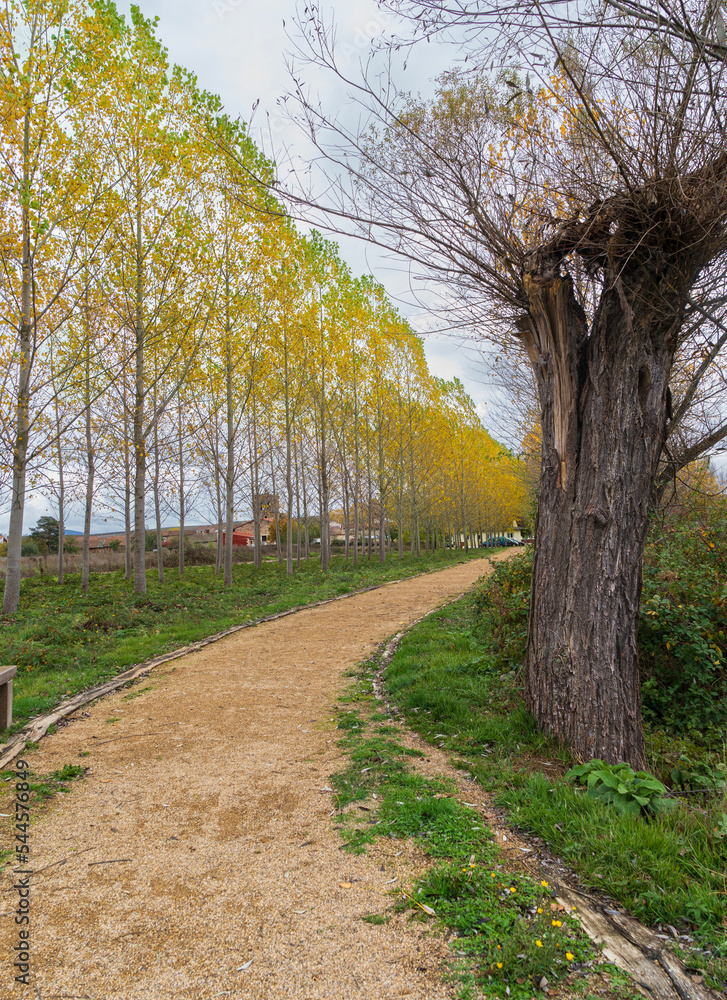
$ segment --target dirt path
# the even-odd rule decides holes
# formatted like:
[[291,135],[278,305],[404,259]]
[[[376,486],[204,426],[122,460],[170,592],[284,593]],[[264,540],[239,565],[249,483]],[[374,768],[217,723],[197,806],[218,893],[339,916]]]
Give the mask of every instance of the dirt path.
[[[115,998],[125,1000],[228,997],[260,1000],[337,998],[443,1000],[455,994],[437,975],[445,946],[399,916],[383,927],[362,922],[363,914],[383,911],[390,903],[390,882],[402,860],[391,845],[357,858],[345,855],[329,820],[332,808],[327,778],[341,763],[333,717],[344,674],[389,635],[472,585],[488,566],[478,560],[244,631],[161,669],[139,687],[103,699],[27,756],[36,775],[52,772],[70,763],[90,765],[90,773],[66,796],[59,796],[32,828],[33,866],[31,948],[34,990],[13,983],[12,948],[17,939],[13,918],[16,902],[10,871],[4,873],[0,903],[0,996]],[[2,818],[0,844],[11,844],[10,819]]]

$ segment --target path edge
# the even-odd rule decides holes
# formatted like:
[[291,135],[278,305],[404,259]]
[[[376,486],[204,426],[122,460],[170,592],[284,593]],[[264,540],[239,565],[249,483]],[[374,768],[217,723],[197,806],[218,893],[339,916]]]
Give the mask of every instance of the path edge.
[[[295,606],[287,610],[239,624],[188,645],[130,667],[109,680],[86,690],[61,703],[51,712],[32,721],[0,748],[0,770],[5,769],[25,748],[27,743],[38,743],[46,734],[48,729],[81,708],[147,675],[156,667],[198,651],[209,645],[240,631],[343,600],[419,578],[433,572],[443,571],[426,569],[411,576],[374,585],[313,603]],[[455,563],[451,568],[469,563]],[[489,556],[483,556],[484,560],[489,562]]]

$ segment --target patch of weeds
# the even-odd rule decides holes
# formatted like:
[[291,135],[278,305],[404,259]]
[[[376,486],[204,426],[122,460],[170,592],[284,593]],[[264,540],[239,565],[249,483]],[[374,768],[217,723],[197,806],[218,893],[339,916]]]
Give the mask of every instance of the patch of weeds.
[[[596,953],[572,916],[552,901],[550,886],[523,875],[510,873],[486,823],[475,810],[456,799],[454,782],[420,775],[410,767],[411,758],[425,755],[402,744],[397,727],[378,725],[382,713],[367,713],[364,705],[343,699],[337,723],[349,761],[346,770],[331,776],[338,826],[348,851],[361,853],[379,837],[414,840],[434,863],[432,868],[410,888],[398,888],[398,909],[409,911],[414,919],[436,919],[436,926],[450,933],[457,958],[451,971],[466,996],[501,996],[516,1000],[528,1000],[543,978],[552,982],[594,965]],[[368,696],[376,661],[368,661],[362,665],[354,688]],[[388,921],[387,915],[369,914],[361,919],[377,925]]]
[[362,725],[359,712],[357,710],[343,713],[340,715],[337,724],[337,729],[350,730],[360,729]]
[[120,717],[111,717],[106,720],[106,724],[110,724],[115,723],[122,720],[121,719]]
[[9,862],[14,856],[14,850],[5,848],[1,848],[0,851],[0,871],[3,871]]
[[372,914],[374,913],[361,916],[362,921],[372,925],[384,925],[388,923],[390,919],[390,915]]
[[34,793],[36,801],[42,802],[52,798],[58,793],[67,793],[71,790],[67,782],[79,779],[85,775],[87,769],[79,765],[66,764],[63,768],[48,775],[40,776],[34,781],[29,782],[31,791]]
[[49,725],[46,731],[47,736],[48,735],[52,735],[56,734],[58,730],[58,726],[56,724],[52,724],[50,725]]
[[154,689],[153,685],[148,685],[148,686],[135,690],[124,696],[123,701],[129,701],[139,697],[144,693]]
[[581,932],[577,919],[551,900],[548,883],[535,884],[532,878],[509,873],[500,865],[436,865],[419,883],[408,904],[422,913],[425,906],[434,911],[439,919],[456,934],[456,953],[466,959],[471,981],[488,995],[509,996],[514,1000],[526,1000],[544,979],[550,984],[571,972],[579,972],[592,967],[596,956],[592,944]]

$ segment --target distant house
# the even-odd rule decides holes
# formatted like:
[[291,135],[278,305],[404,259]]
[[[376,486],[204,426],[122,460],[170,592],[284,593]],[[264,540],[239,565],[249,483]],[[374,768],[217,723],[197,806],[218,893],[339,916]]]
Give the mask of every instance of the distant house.
[[[233,547],[242,546],[252,546],[254,543],[254,536],[242,531],[233,529],[232,536],[232,543]],[[222,541],[223,547],[226,543],[226,532],[222,531]]]
[[[234,542],[234,534],[241,533],[249,536],[251,540],[249,544],[254,544],[254,521],[251,520],[233,525],[233,545],[237,543]],[[270,517],[262,517],[260,520],[261,544],[267,544],[271,528],[274,524],[274,518]]]
[[507,537],[513,538],[517,541],[521,541],[530,536],[530,530],[527,524],[521,519],[515,519],[512,523],[512,530],[506,531]]

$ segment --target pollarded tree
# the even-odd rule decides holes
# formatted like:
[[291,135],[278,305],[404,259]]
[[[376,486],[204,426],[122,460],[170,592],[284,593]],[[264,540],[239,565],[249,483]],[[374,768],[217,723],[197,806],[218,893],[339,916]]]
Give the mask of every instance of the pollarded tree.
[[[719,7],[710,0],[687,0],[675,15],[634,2],[566,5],[537,0],[506,4],[491,0],[451,4],[402,0],[391,5],[414,18],[424,35],[454,26],[466,32],[478,70],[447,75],[430,101],[416,101],[358,79],[350,82],[376,121],[360,136],[300,97],[309,132],[339,166],[338,198],[325,207],[360,224],[366,236],[394,248],[454,288],[471,321],[498,336],[511,330],[527,350],[538,385],[544,443],[527,657],[526,702],[543,729],[568,741],[583,756],[644,763],[636,639],[643,553],[653,488],[670,430],[670,376],[697,312],[707,313],[715,330],[724,325],[724,278],[727,261],[727,156],[725,152],[724,25]],[[308,33],[315,58],[335,71],[335,56],[318,24]],[[727,434],[723,419],[696,445],[708,448]]]

